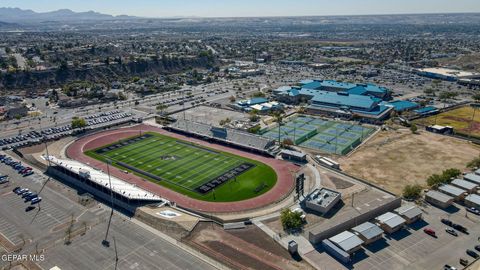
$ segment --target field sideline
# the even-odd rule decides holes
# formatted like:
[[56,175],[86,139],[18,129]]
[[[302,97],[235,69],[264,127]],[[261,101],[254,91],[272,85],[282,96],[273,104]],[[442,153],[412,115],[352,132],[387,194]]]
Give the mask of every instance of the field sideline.
[[[107,149],[109,145],[120,145],[118,142],[88,151],[85,154],[96,159],[104,161],[108,159],[112,161],[112,165],[140,176],[144,178],[190,197],[206,201],[227,202],[243,200],[255,197],[268,191],[275,185],[277,176],[274,170],[261,162],[234,155],[226,152],[222,152],[155,133],[149,132],[147,137],[113,149]],[[199,192],[200,188],[223,176],[230,179],[205,193]],[[142,171],[131,170],[121,165],[124,163]],[[240,166],[246,166],[245,164],[251,165],[244,171],[240,171]],[[161,180],[150,177],[146,174],[158,176]],[[236,177],[234,169],[241,172]],[[124,142],[133,138],[126,138],[119,143]]]

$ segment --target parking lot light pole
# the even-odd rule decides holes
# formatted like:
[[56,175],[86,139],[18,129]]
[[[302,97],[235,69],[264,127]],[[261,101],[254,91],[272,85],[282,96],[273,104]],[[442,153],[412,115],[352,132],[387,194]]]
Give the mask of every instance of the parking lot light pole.
[[113,215],[114,210],[113,209],[113,191],[110,174],[109,169],[109,165],[111,161],[112,160],[108,159],[106,160],[107,166],[107,172],[109,181],[110,193],[111,208],[111,212],[109,218],[109,219],[105,236],[105,238],[102,242],[102,245],[106,247],[109,247],[110,245],[109,241],[107,240],[110,226]]

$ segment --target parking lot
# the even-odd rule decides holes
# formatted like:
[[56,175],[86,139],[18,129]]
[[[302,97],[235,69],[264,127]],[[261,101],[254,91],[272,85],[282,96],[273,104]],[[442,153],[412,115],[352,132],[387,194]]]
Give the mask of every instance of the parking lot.
[[[384,235],[383,239],[363,248],[363,251],[358,252],[354,256],[352,265],[346,265],[342,264],[329,255],[320,247],[315,251],[310,252],[306,256],[326,270],[335,269],[363,269],[367,270],[376,269],[419,269],[442,269],[445,264],[451,265],[459,269],[463,268],[458,261],[461,257],[473,262],[474,258],[466,254],[466,249],[475,250],[474,246],[480,244],[477,239],[480,235],[480,217],[469,212],[465,218],[465,209],[460,205],[450,213],[432,206],[428,206],[420,207],[423,211],[423,220],[418,221],[391,235]],[[458,238],[445,232],[446,226],[440,221],[443,217],[451,220],[468,228],[469,235],[458,232]],[[435,230],[437,238],[428,235],[423,231],[426,227]]]
[[[153,269],[162,264],[162,269],[209,269],[213,267],[198,258],[166,241],[142,225],[137,224],[121,213],[115,212],[112,221],[108,239],[111,244],[111,248],[104,247],[101,243],[105,236],[110,209],[104,205],[95,203],[87,208],[73,200],[68,187],[52,179],[44,186],[48,178],[37,171],[32,175],[24,177],[5,164],[0,163],[0,175],[9,175],[9,182],[0,186],[0,254],[9,253],[20,250],[20,254],[30,254],[40,250],[45,256],[45,260],[37,262],[43,269],[48,269],[54,266],[58,266],[62,269],[113,269],[115,257],[113,245],[113,237],[115,237],[119,259],[119,269]],[[35,205],[36,209],[26,212],[25,208],[31,203],[25,203],[23,198],[12,191],[17,185],[41,194],[42,201]],[[71,243],[66,244],[67,230],[72,223],[72,217],[73,221]],[[0,261],[0,268],[7,265],[9,261]]]

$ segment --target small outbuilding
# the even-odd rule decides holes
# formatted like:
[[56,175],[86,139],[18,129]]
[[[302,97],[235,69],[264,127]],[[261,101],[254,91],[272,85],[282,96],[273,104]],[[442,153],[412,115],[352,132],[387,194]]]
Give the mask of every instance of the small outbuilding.
[[382,238],[383,232],[383,230],[378,226],[373,223],[369,222],[365,222],[351,229],[364,243],[364,245],[367,245],[376,241]]
[[352,254],[360,249],[363,242],[357,235],[353,233],[348,231],[345,231],[330,238],[329,237],[329,241],[330,241],[345,252],[349,254]]
[[480,209],[480,196],[476,194],[469,194],[465,199],[465,205],[469,207],[473,207],[479,209]]
[[455,186],[459,188],[463,189],[469,193],[473,193],[477,191],[478,185],[468,181],[460,179],[456,179],[451,182],[451,185]]
[[455,186],[446,184],[439,187],[438,190],[443,193],[454,198],[455,201],[462,201],[465,197],[467,194],[467,192],[463,189],[459,188]]
[[406,220],[400,216],[396,214],[391,212],[388,212],[376,218],[376,220],[381,228],[387,233],[391,234],[401,229],[406,222]]
[[479,175],[476,173],[470,173],[465,175],[464,176],[464,180],[471,182],[477,185],[480,185],[480,175]]
[[438,207],[443,209],[447,208],[453,204],[454,198],[438,191],[430,190],[425,195],[425,201],[426,201]]
[[393,211],[405,219],[406,223],[407,224],[411,224],[422,218],[422,212],[420,208],[414,205],[412,205],[408,204],[398,208]]

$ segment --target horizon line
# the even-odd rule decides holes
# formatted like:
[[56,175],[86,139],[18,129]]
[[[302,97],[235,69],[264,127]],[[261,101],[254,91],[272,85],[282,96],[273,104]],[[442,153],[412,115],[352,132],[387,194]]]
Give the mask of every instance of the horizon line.
[[422,12],[414,13],[416,12],[396,13],[376,13],[354,14],[348,14],[308,15],[276,15],[254,16],[209,16],[187,15],[158,16],[145,16],[122,14],[116,14],[104,13],[100,11],[91,10],[79,11],[67,8],[63,8],[46,11],[36,11],[32,9],[24,9],[17,7],[2,6],[1,8],[19,9],[23,11],[31,11],[37,13],[46,13],[53,12],[61,10],[69,10],[76,13],[94,12],[105,15],[109,15],[115,17],[127,16],[130,17],[135,17],[138,19],[164,19],[183,18],[212,19],[219,18],[217,19],[236,18],[282,18],[305,17],[329,17],[366,16],[389,16],[412,15],[431,15],[454,14],[480,14],[480,11],[449,12]]

